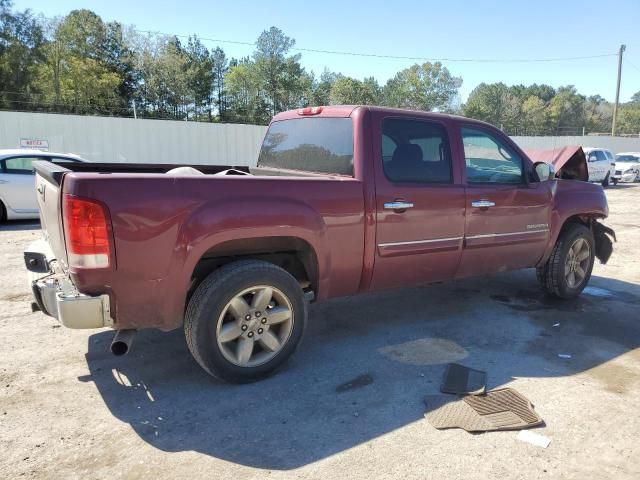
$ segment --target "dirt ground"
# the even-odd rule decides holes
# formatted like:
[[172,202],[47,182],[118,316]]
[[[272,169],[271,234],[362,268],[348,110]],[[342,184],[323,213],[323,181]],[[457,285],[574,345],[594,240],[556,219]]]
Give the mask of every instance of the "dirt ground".
[[[619,240],[609,265],[596,265],[590,287],[579,300],[553,303],[541,295],[532,270],[441,285],[343,299],[313,306],[307,336],[294,358],[276,375],[260,383],[242,386],[223,385],[209,378],[189,356],[182,332],[139,332],[129,356],[115,359],[107,350],[113,335],[110,331],[72,331],[58,326],[55,320],[29,310],[30,299],[22,263],[22,250],[40,235],[39,225],[16,223],[0,226],[0,478],[209,478],[363,478],[640,479],[640,349],[640,207],[640,185],[623,185],[607,189],[612,214],[607,223],[616,230]],[[459,429],[437,431],[424,418],[423,396],[437,393],[445,363],[455,361],[488,371],[489,388],[511,386],[529,398],[546,423],[534,431],[552,439],[546,450],[518,440],[516,432],[470,434]]]

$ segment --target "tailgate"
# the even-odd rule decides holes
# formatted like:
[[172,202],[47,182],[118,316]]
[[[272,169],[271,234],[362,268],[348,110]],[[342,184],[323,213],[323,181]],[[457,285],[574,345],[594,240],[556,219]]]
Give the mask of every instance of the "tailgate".
[[37,161],[33,163],[36,174],[36,193],[40,213],[41,225],[45,240],[48,242],[55,257],[58,260],[66,267],[67,261],[64,235],[62,227],[61,204],[61,184],[62,178],[65,172],[70,172],[69,170],[59,165],[44,161]]

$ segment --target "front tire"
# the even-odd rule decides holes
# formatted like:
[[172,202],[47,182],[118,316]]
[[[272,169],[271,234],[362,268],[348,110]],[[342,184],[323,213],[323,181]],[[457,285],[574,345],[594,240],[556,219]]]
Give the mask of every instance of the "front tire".
[[602,181],[601,183],[603,187],[608,187],[610,182],[609,181],[609,172],[608,172],[605,177]]
[[592,272],[595,256],[595,243],[592,232],[583,225],[575,223],[564,228],[559,237],[547,262],[542,266],[537,268],[537,276],[540,283],[547,294],[563,299],[568,299],[577,297],[588,283]]
[[302,290],[296,279],[283,269],[271,263],[255,260],[248,260],[230,263],[211,273],[197,288],[189,302],[185,317],[184,329],[188,347],[197,363],[212,376],[233,383],[245,383],[261,379],[269,375],[292,354],[300,341],[306,324],[307,308]]

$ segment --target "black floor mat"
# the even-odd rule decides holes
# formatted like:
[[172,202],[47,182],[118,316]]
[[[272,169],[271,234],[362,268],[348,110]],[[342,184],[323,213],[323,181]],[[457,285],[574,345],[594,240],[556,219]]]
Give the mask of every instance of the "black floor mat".
[[487,376],[486,372],[469,368],[459,364],[453,363],[448,364],[443,376],[443,380],[440,389],[444,393],[467,395],[479,395],[485,393]]

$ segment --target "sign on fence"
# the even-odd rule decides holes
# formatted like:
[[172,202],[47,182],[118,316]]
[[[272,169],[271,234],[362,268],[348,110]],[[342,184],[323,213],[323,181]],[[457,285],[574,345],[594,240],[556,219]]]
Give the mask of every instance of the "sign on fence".
[[49,145],[48,140],[40,139],[24,138],[20,138],[20,148],[25,149],[36,149],[45,151],[49,151]]

